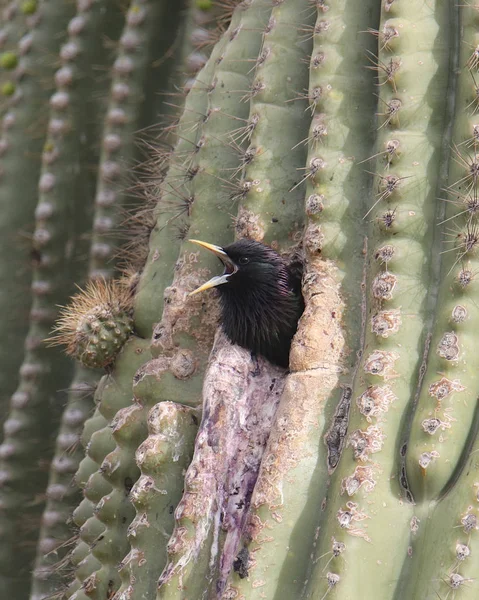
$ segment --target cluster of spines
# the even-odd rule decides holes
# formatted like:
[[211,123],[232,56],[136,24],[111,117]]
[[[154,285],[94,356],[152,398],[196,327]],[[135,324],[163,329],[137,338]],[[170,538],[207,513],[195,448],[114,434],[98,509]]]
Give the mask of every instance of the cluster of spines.
[[70,304],[62,309],[55,328],[56,335],[50,338],[50,344],[55,345],[63,344],[66,348],[66,353],[76,359],[87,367],[100,369],[108,367],[113,363],[132,331],[131,308],[131,294],[129,288],[122,281],[115,280],[109,281],[93,279],[87,283],[85,290],[78,293],[72,297]]

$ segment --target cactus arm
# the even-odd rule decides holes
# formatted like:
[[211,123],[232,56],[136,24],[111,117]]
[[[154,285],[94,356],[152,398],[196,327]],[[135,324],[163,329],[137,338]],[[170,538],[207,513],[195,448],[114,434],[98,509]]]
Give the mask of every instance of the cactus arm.
[[71,536],[69,521],[72,509],[78,502],[78,488],[72,484],[72,478],[83,455],[83,449],[80,443],[80,436],[84,422],[91,411],[93,392],[98,380],[98,374],[94,371],[83,368],[78,368],[68,394],[67,407],[62,416],[62,420],[56,444],[56,450],[51,466],[46,496],[47,502],[42,518],[42,522],[32,583],[31,600],[41,600],[62,587],[64,574],[59,566],[69,550],[67,543]]
[[[438,91],[444,76],[447,60],[445,49],[439,42],[444,37],[445,9],[438,4],[424,8],[412,18],[407,5],[396,6],[393,21],[383,5],[379,32],[395,25],[399,34],[388,44],[379,43],[378,55],[380,94],[379,113],[374,192],[367,214],[370,221],[369,242],[369,259],[372,271],[367,283],[367,320],[364,352],[352,390],[351,410],[346,449],[332,479],[327,501],[328,519],[322,529],[316,555],[318,559],[308,586],[307,598],[324,597],[330,594],[338,598],[369,597],[393,598],[395,585],[407,554],[412,506],[401,498],[409,492],[401,487],[400,428],[416,390],[418,371],[422,361],[423,326],[429,324],[425,308],[428,280],[424,280],[425,263],[430,270],[432,232],[438,190],[435,179],[429,175],[441,164],[443,120],[437,121],[434,114],[445,115],[444,102]],[[392,62],[399,65],[390,79],[384,80],[380,66]],[[371,578],[360,576],[367,561],[380,566]],[[401,110],[393,116],[382,107],[401,99]],[[421,22],[421,34],[413,46],[411,28],[415,22]],[[431,63],[432,51],[438,44],[440,48]],[[395,526],[385,530],[384,519]],[[392,144],[395,149],[391,154],[387,150]]]
[[[118,37],[120,20],[118,6],[111,4],[106,11],[100,2],[78,5],[76,16],[68,24],[69,38],[60,50],[61,67],[55,74],[56,91],[51,100],[52,113],[49,125],[49,134],[43,150],[43,179],[50,181],[51,191],[59,201],[70,199],[73,228],[73,264],[81,265],[71,273],[79,282],[84,276],[84,261],[76,261],[77,257],[85,252],[85,232],[90,227],[91,213],[87,199],[90,195],[92,180],[90,167],[96,162],[96,152],[86,149],[96,137],[104,106],[93,98],[102,94],[107,82],[105,78],[98,78],[96,68],[108,66],[111,61],[111,53],[105,51],[105,32],[114,39]],[[60,566],[67,566],[66,555],[69,549],[67,542],[71,535],[66,525],[70,512],[77,503],[76,487],[70,485],[63,496],[47,497],[38,544],[31,596],[37,599],[46,597],[63,585]],[[51,467],[50,481],[56,490],[63,474],[64,479],[77,471],[81,456],[79,446],[66,462],[63,439],[74,434],[69,430],[69,415],[72,410],[77,412],[78,399],[72,391],[68,398],[58,437],[56,451]],[[92,385],[100,379],[100,374],[77,365],[71,387],[74,391],[80,383],[86,380]],[[37,213],[40,217],[49,210],[52,201],[42,189]],[[86,395],[82,407],[83,421],[88,415],[89,409]],[[63,528],[58,524],[63,517]],[[88,403],[91,409],[92,394]],[[81,424],[77,422],[76,427],[81,429]]]
[[[465,5],[462,9],[462,38],[456,50],[457,85],[450,166],[446,188],[447,198],[445,214],[443,218],[444,236],[440,286],[438,293],[435,328],[430,345],[427,368],[411,428],[406,462],[408,479],[415,501],[438,499],[447,491],[450,482],[463,467],[471,437],[464,433],[476,427],[476,400],[479,381],[479,368],[473,322],[476,312],[475,290],[477,285],[475,274],[478,266],[475,230],[477,217],[474,207],[478,186],[474,170],[477,163],[476,142],[471,142],[474,136],[477,119],[468,109],[476,94],[474,79],[478,70],[469,64],[472,44],[476,45],[478,23],[476,10]],[[451,32],[452,41],[459,32],[458,28]]]
[[[1,526],[11,533],[2,532],[0,556],[2,578],[8,582],[17,577],[18,595],[23,594],[29,583],[20,574],[22,568],[28,568],[33,547],[20,542],[17,525],[29,518],[34,522],[38,518],[42,503],[32,504],[31,497],[46,487],[46,473],[38,468],[38,461],[49,460],[52,452],[47,433],[58,425],[58,403],[49,404],[58,390],[67,387],[70,369],[57,351],[45,348],[43,341],[48,335],[56,305],[64,302],[68,289],[67,269],[70,229],[66,224],[71,208],[70,204],[57,197],[51,186],[52,178],[47,176],[41,178],[39,190],[43,200],[36,209],[37,224],[34,235],[34,248],[38,253],[32,286],[33,304],[30,314],[30,327],[26,342],[26,353],[20,372],[20,383],[12,398],[11,410],[5,425],[6,434],[2,448],[2,499]],[[17,206],[16,194],[20,194],[18,204],[35,201],[39,172],[36,164],[28,164],[40,149],[45,131],[45,123],[38,123],[38,109],[46,100],[43,78],[51,76],[51,63],[44,56],[55,56],[72,7],[62,2],[41,2],[31,19],[33,27],[23,45],[24,54],[19,66],[25,73],[18,91],[18,101],[5,117],[8,133],[5,138],[8,147],[3,157],[7,176],[2,179],[0,196]],[[39,127],[38,136],[32,145],[31,134],[34,123]],[[23,220],[34,212],[24,204]],[[37,537],[39,530],[32,525],[29,535]],[[21,565],[20,570],[12,567],[13,559]],[[7,235],[11,235],[16,223],[10,223],[12,228]],[[12,260],[8,262],[10,269],[16,262]],[[23,549],[11,551],[17,545]],[[12,589],[11,595],[17,595]]]
[[[105,528],[92,544],[92,554],[101,562],[101,567],[83,582],[83,593],[89,598],[100,599],[118,589],[120,583],[117,565],[124,555],[127,548],[126,537],[127,529],[132,520],[134,511],[129,498],[129,494],[134,482],[138,477],[139,471],[134,461],[134,450],[137,446],[135,441],[140,437],[144,437],[146,432],[141,407],[132,405],[118,411],[111,424],[113,436],[116,443],[116,449],[106,456],[101,466],[102,475],[112,486],[112,492],[101,498],[96,507],[95,514],[97,519]],[[82,597],[77,593],[76,598]]]
[[[74,513],[74,521],[80,527],[79,538],[77,545],[79,556],[85,551],[84,544],[90,547],[105,530],[105,526],[95,514],[95,507],[102,498],[111,492],[112,486],[103,476],[99,469],[104,459],[115,447],[111,429],[109,425],[117,411],[128,406],[131,402],[133,377],[137,369],[149,357],[148,342],[132,336],[126,343],[118,357],[111,373],[103,377],[96,391],[95,397],[98,405],[95,415],[86,423],[91,435],[84,431],[83,442],[86,446],[87,455],[80,464],[75,479],[79,486],[84,489],[85,498]],[[101,567],[101,563],[92,555],[91,551],[78,563],[75,573],[75,580],[70,583],[70,595],[83,594],[78,588],[85,580]]]
[[[34,207],[30,197],[22,204],[7,206],[5,199],[2,205],[4,218],[0,229],[1,233],[0,249],[3,255],[12,248],[16,248],[11,257],[16,262],[11,272],[12,265],[1,265],[0,270],[0,281],[5,284],[10,280],[10,293],[1,295],[0,304],[11,317],[0,323],[1,340],[0,347],[0,363],[5,366],[0,372],[0,423],[2,427],[0,434],[0,442],[3,438],[3,423],[7,416],[10,397],[18,385],[18,377],[12,377],[12,373],[18,372],[24,353],[24,342],[27,332],[28,322],[25,316],[29,311],[31,299],[27,294],[23,294],[24,289],[31,283],[31,271],[27,266],[29,262],[29,250],[27,245],[20,243],[20,240],[12,236],[12,231],[19,231],[25,227],[23,213],[26,208],[33,214]],[[18,43],[27,28],[23,13],[19,10],[18,2],[14,1],[2,8],[2,21],[0,31],[0,57],[9,56],[11,65],[18,66]],[[6,70],[0,74],[0,85],[10,86],[9,91],[14,90],[16,85],[10,80],[20,75],[19,71]],[[0,160],[9,146],[3,126],[0,141]],[[0,110],[2,118],[14,99],[2,102]],[[15,272],[15,289],[9,273]]]
[[[187,595],[195,596],[201,593],[201,581],[211,581],[210,588],[220,595],[227,584],[227,577],[234,564],[261,456],[282,385],[283,377],[260,362],[255,376],[259,391],[261,376],[266,381],[270,378],[277,382],[273,393],[263,392],[261,409],[256,406],[247,375],[248,361],[238,350],[218,341],[209,369],[203,392],[206,404],[205,417],[199,435],[194,459],[187,476],[186,492],[178,508],[177,526],[169,545],[169,562],[160,580],[158,598],[180,598],[183,589]],[[268,132],[281,127],[286,114],[292,112],[292,119],[297,118],[298,108],[291,104],[283,109],[282,82],[280,74],[297,69],[296,64],[304,54],[304,48],[296,49],[292,42],[284,45],[292,51],[287,51],[279,44],[274,46],[276,32],[268,30],[267,20],[261,15],[255,28],[266,27],[261,51],[252,63],[258,66],[249,90],[255,90],[255,82],[261,79],[265,86],[264,96],[251,92],[250,115],[258,115],[264,127],[254,128],[252,145],[260,148],[246,168],[243,181],[250,181],[249,170],[269,188],[263,203],[256,202],[256,216],[268,223],[283,198],[291,199],[291,211],[280,225],[268,239],[274,239],[277,245],[286,246],[298,224],[300,210],[294,208],[296,196],[288,193],[294,183],[299,163],[295,163],[278,178],[266,171],[266,156],[273,150]],[[292,26],[305,7],[301,4],[288,3],[273,8],[269,22],[276,21],[279,39],[287,27],[289,37],[297,41],[302,35]],[[250,418],[258,423],[249,445],[255,448],[253,457],[241,450],[244,433],[235,433],[232,437],[239,440],[237,452],[231,448],[225,450],[231,435],[237,425],[235,416],[237,412],[245,414],[243,420]],[[239,361],[246,373],[238,373],[238,380],[231,381],[231,396],[214,398],[214,379],[223,369],[228,372],[229,361]],[[232,456],[213,465],[208,452],[211,443],[223,457]],[[245,126],[230,133],[240,141],[249,125],[247,121]],[[268,39],[275,50],[261,63]],[[239,229],[237,220],[237,233],[262,239],[256,232]],[[224,515],[224,533],[220,532],[217,525],[220,514]],[[297,75],[287,92],[290,96],[301,77]],[[302,139],[301,128],[292,127],[297,142]],[[209,433],[214,428],[216,435],[215,442],[207,442]],[[249,201],[249,187],[239,213],[241,219],[242,209]],[[238,464],[249,464],[248,473],[243,473]],[[233,488],[237,490],[229,502],[225,500]],[[305,63],[303,71],[303,86],[306,81],[307,67]],[[217,423],[214,415],[222,414],[221,422]],[[236,473],[235,481],[230,481],[230,472]],[[210,487],[214,481],[218,482],[218,490]],[[233,499],[241,507],[235,511]],[[218,506],[211,502],[214,497],[218,498]],[[241,197],[241,189],[236,195]]]
[[[3,367],[0,373],[0,398],[2,431],[0,439],[3,439],[3,423],[7,416],[10,397],[14,392],[18,384],[18,376],[12,377],[12,373],[17,373],[24,356],[24,343],[28,328],[28,321],[26,317],[31,306],[31,297],[23,292],[31,284],[30,251],[29,245],[21,240],[21,231],[28,235],[32,233],[39,166],[36,161],[28,160],[33,171],[28,181],[23,180],[24,187],[20,192],[16,202],[9,202],[10,194],[17,189],[18,183],[15,177],[16,172],[10,169],[20,169],[24,162],[24,150],[31,142],[31,138],[18,135],[22,127],[31,125],[31,116],[28,101],[15,109],[15,96],[1,102],[2,120],[0,142],[0,158],[3,175],[0,187],[0,199],[3,217],[0,226],[0,251],[2,256],[11,255],[11,260],[0,265],[0,281],[3,290],[9,284],[9,294],[2,293],[0,297],[0,305],[3,314],[8,314],[10,319],[2,319],[0,323],[0,361]],[[17,67],[13,72],[8,71],[9,83],[14,86],[18,97],[18,85],[9,79],[19,80],[21,87],[21,73],[29,59],[20,56],[24,55],[25,41],[19,47],[19,41],[27,30],[24,14],[19,9],[19,2],[15,1],[9,3],[2,11],[2,26],[0,30],[0,43],[2,52],[8,53],[14,57]],[[26,223],[24,214],[30,214],[30,222]],[[18,58],[22,60],[22,67],[18,69]],[[7,120],[2,119],[8,111],[9,115]],[[11,174],[11,181],[4,179]],[[26,91],[30,89],[31,85],[26,85]],[[24,39],[30,39],[31,35]]]
[[[178,14],[164,1],[151,0],[146,2],[133,1],[127,11],[125,26],[119,41],[119,51],[113,66],[113,76],[102,136],[102,147],[95,201],[95,214],[90,259],[90,276],[110,278],[113,274],[116,264],[113,259],[118,250],[119,234],[127,203],[133,201],[126,177],[137,154],[136,133],[152,120],[148,116],[151,99],[151,80],[158,86],[166,79],[170,62],[166,60],[159,74],[151,67],[157,57],[161,57],[167,50],[172,41],[172,34],[176,31]],[[159,30],[167,31],[168,35],[157,36]]]

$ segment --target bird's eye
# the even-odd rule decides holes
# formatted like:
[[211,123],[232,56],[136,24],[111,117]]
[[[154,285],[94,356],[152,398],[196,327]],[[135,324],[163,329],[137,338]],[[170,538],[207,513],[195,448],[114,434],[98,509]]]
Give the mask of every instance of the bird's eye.
[[241,265],[245,265],[249,263],[249,258],[244,256],[243,256],[239,258],[238,263]]

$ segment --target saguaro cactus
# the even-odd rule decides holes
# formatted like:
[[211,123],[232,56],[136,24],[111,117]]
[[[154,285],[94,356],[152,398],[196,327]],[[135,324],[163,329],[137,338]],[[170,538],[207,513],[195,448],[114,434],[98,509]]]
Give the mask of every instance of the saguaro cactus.
[[[157,144],[148,137],[151,165],[138,168],[152,209],[139,207],[124,258],[134,258],[120,283],[110,284],[125,300],[75,320],[75,301],[65,309],[63,320],[71,329],[69,352],[107,370],[95,391],[95,410],[85,424],[81,438],[86,453],[74,478],[84,497],[74,512],[70,554],[57,551],[61,569],[47,581],[55,566],[52,558],[38,557],[33,599],[52,594],[78,600],[262,599],[301,598],[316,600],[371,598],[419,600],[477,598],[479,490],[476,330],[479,103],[479,7],[471,1],[459,6],[445,0],[254,0],[215,2],[192,0],[180,18],[179,35],[164,53],[175,58],[169,81],[157,77],[148,52],[156,46],[154,21],[165,28],[166,3],[135,0],[129,6],[113,66],[110,98],[105,113],[90,251],[83,254],[93,276],[112,277],[114,248],[124,234],[116,206],[128,197],[121,165],[134,154],[133,131],[141,119],[138,101],[153,88],[163,94],[172,80],[176,95],[167,110],[178,122],[167,126]],[[189,297],[188,293],[219,269],[216,259],[190,245],[189,237],[222,245],[244,236],[270,245],[290,260],[302,259],[305,308],[293,342],[287,371],[232,345],[218,327],[219,314],[214,291]],[[54,494],[72,488],[51,478],[40,550],[55,548],[70,513]],[[28,19],[13,2],[6,22],[4,68],[15,63],[14,48],[24,26],[42,29],[46,23]],[[53,193],[54,149],[46,146],[40,178],[38,218],[48,232],[47,194]],[[76,110],[65,99],[73,47],[67,43],[51,110],[57,133],[61,110]],[[34,445],[14,444],[16,421],[8,418],[1,460],[12,465],[17,446],[34,453]],[[103,0],[79,2],[77,12],[102,15]],[[56,446],[61,450],[73,436],[67,416]],[[5,469],[4,480],[22,482],[25,468]],[[5,517],[14,512],[10,489],[0,500]],[[19,99],[5,115],[4,130],[15,133],[9,114],[23,106]],[[77,444],[69,468],[83,454]],[[209,59],[203,46],[215,39]],[[53,469],[67,463],[56,456]],[[37,247],[46,234],[35,234]],[[71,402],[82,401],[72,389]]]

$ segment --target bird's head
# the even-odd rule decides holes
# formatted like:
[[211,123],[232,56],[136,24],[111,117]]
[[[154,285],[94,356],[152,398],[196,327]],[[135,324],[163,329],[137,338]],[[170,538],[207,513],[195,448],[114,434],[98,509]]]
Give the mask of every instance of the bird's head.
[[224,271],[221,275],[215,276],[188,295],[192,295],[211,288],[227,284],[229,288],[243,289],[254,288],[260,285],[288,285],[287,276],[283,259],[271,248],[253,240],[243,239],[223,247],[197,240],[189,240],[217,255],[224,266]]

